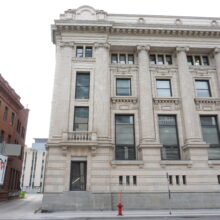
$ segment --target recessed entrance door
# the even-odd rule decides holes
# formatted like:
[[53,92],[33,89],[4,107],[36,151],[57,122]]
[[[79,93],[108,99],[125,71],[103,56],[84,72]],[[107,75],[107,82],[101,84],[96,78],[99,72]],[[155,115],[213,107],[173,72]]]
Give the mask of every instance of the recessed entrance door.
[[71,167],[70,184],[70,191],[85,191],[86,189],[86,164],[88,164],[84,161],[72,161],[71,163]]

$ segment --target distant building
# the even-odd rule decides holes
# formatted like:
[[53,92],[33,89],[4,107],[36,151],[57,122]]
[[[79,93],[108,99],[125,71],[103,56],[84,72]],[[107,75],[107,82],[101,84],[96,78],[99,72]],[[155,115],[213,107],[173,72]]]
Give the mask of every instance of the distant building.
[[89,6],[83,6],[76,9],[68,9],[52,26],[52,39],[56,47],[56,64],[49,139],[47,145],[47,160],[45,176],[44,194],[42,208],[46,210],[91,210],[116,209],[121,190],[123,194],[124,209],[165,209],[169,207],[168,198],[168,183],[172,194],[172,207],[177,209],[194,208],[220,208],[220,137],[219,133],[220,121],[220,18],[162,16],[110,14],[102,10],[97,10]]
[[20,101],[20,97],[16,93],[14,90],[2,76],[0,73],[0,156],[1,160],[0,169],[0,200],[7,199],[11,197],[17,196],[20,189],[20,180],[22,167],[23,155],[25,143],[26,130],[27,126],[28,116],[29,110],[23,107]]
[[44,173],[45,168],[46,152],[45,145],[47,141],[47,139],[43,138],[35,138],[35,143],[32,144],[32,148],[25,148],[24,158],[22,172],[21,184],[22,190],[24,190],[30,192],[42,192],[43,187]]

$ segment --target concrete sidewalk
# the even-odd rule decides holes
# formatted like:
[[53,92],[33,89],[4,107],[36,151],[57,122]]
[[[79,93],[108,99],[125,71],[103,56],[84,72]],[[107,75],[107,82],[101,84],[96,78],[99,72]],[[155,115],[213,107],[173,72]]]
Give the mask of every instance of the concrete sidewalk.
[[10,201],[2,202],[0,204],[0,219],[5,220],[20,219],[24,220],[31,219],[35,220],[39,219],[48,219],[46,220],[53,219],[57,220],[60,219],[64,220],[71,219],[75,220],[82,219],[80,220],[96,219],[100,219],[98,220],[105,219],[115,219],[113,220],[120,219],[162,219],[159,217],[163,217],[166,219],[183,219],[177,217],[188,217],[186,218],[190,217],[194,218],[200,216],[206,216],[208,217],[203,219],[215,219],[220,220],[220,209],[212,209],[180,210],[172,210],[171,216],[169,213],[169,210],[143,210],[127,211],[123,211],[123,216],[117,216],[117,211],[66,211],[62,212],[42,213],[40,212],[42,199],[42,195],[36,194],[30,194],[24,199],[19,199]]

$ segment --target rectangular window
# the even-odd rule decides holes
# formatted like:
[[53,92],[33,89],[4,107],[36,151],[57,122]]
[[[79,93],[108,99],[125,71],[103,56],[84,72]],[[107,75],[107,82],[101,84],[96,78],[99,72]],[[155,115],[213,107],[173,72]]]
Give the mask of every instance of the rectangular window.
[[161,150],[161,155],[163,160],[178,160],[180,159],[179,148],[178,136],[177,131],[176,116],[168,115],[162,115],[158,117],[159,123],[159,130],[160,142],[163,146]]
[[10,125],[13,126],[15,117],[15,113],[13,112],[12,111],[11,118]]
[[160,79],[162,80],[156,80],[157,86],[157,95],[163,97],[170,97],[172,96],[171,91],[171,87],[170,80],[166,80]]
[[209,85],[209,81],[207,80],[197,80],[195,81],[196,95],[198,97],[211,97],[211,94]]
[[116,79],[116,95],[119,96],[131,96],[131,80],[129,79]]
[[134,64],[134,55],[132,54],[128,54],[128,64]]
[[169,55],[164,56],[166,57],[166,64],[171,65],[172,65],[172,57],[173,56]]
[[7,120],[8,111],[8,107],[5,107],[3,116],[3,120]]
[[169,178],[168,180],[170,185],[173,185],[173,180],[172,175],[169,175],[168,179]]
[[209,61],[208,56],[202,56],[203,64],[205,66],[209,66]]
[[150,64],[156,64],[156,55],[150,55]]
[[86,47],[85,50],[85,57],[92,57],[92,47]]
[[217,175],[218,184],[220,184],[220,175]]
[[10,144],[11,142],[11,135],[8,135],[7,142],[8,143]]
[[158,55],[158,60],[157,64],[162,65],[164,64],[164,56],[162,55]]
[[123,176],[119,176],[119,185],[123,185]]
[[75,98],[78,99],[88,99],[89,97],[90,80],[90,74],[88,73],[77,73],[76,78],[76,91]]
[[187,61],[188,65],[194,65],[193,58],[192,56],[187,56]]
[[179,180],[179,176],[177,174],[176,177],[176,184],[179,185],[180,184]]
[[112,54],[111,57],[111,63],[113,64],[117,64],[118,62],[118,55],[116,54]]
[[74,118],[74,123],[73,130],[76,131],[87,131],[88,129],[88,124],[89,108],[87,107],[75,107]]
[[124,54],[120,54],[119,57],[119,63],[122,64],[126,64],[126,55]]
[[130,185],[130,176],[126,176],[126,185]]
[[4,130],[1,130],[0,137],[0,142],[1,144],[4,140],[4,134],[5,134]]
[[77,46],[76,49],[76,57],[83,57],[83,46]]
[[193,57],[195,58],[195,65],[198,65],[196,66],[201,65],[201,58],[202,57],[198,56]]
[[133,176],[133,185],[137,185],[137,176]]
[[115,150],[116,160],[135,160],[136,156],[135,155],[135,147],[134,128],[134,116],[132,115],[116,115],[115,118],[115,126],[116,148]]
[[184,174],[182,177],[183,184],[186,185],[187,184],[186,180],[186,176]]

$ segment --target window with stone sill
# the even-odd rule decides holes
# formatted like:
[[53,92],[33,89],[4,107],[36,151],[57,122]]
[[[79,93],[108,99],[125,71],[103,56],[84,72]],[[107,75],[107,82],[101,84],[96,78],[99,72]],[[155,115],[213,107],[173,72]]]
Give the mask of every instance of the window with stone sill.
[[93,50],[92,46],[77,46],[76,49],[76,57],[79,58],[83,58],[83,57],[87,58],[91,58],[93,55]]
[[202,55],[187,55],[187,62],[189,66],[208,66],[210,65],[209,58],[208,56]]
[[89,111],[89,107],[77,107],[79,106],[75,107],[74,115],[74,119],[73,130],[76,131],[88,131],[88,123]]
[[150,54],[149,58],[150,62],[150,64],[165,65],[171,65],[173,64],[172,59],[172,55],[166,54]]
[[134,54],[122,53],[112,53],[111,56],[111,63],[114,64],[134,64]]
[[171,87],[171,83],[169,79],[158,79],[156,80],[157,92],[157,96],[160,97],[170,97],[172,96]]
[[90,81],[90,74],[88,73],[77,73],[76,76],[76,87],[75,98],[78,99],[88,99],[89,97]]
[[117,78],[116,81],[116,96],[131,96],[131,79],[125,79]]
[[195,84],[196,94],[197,97],[211,97],[211,93],[210,89],[209,82],[208,80],[195,80]]

